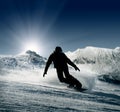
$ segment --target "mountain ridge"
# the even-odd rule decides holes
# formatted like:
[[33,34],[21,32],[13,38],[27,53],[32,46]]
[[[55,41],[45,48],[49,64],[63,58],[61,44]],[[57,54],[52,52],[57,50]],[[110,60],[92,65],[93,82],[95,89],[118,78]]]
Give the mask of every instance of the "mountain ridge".
[[5,55],[7,56],[3,55],[5,56],[0,56],[0,67],[2,68],[13,69],[17,68],[15,69],[26,69],[26,68],[30,69],[36,67],[42,67],[42,65],[45,65],[46,59],[46,58],[41,56],[35,52],[33,51],[27,50],[29,51],[27,51],[23,54],[12,56],[13,55],[9,56]]

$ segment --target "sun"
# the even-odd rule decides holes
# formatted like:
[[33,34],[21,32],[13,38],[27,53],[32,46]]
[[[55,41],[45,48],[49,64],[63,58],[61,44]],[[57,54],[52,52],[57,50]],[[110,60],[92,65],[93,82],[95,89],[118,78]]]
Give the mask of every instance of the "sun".
[[44,53],[44,46],[43,42],[42,35],[37,32],[37,30],[35,31],[31,31],[30,33],[26,33],[27,31],[24,33],[23,32],[21,36],[25,39],[21,39],[20,41],[21,51],[21,53],[24,53],[29,50],[33,51],[41,55]]
[[40,50],[39,46],[37,42],[28,42],[24,44],[24,51],[25,51],[29,50],[34,51],[38,53],[40,52]]

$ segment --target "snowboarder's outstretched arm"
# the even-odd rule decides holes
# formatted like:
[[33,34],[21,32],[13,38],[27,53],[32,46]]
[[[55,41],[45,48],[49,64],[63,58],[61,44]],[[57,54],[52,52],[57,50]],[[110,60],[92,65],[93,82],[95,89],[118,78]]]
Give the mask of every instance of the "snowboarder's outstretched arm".
[[67,59],[67,63],[73,67],[76,68],[74,69],[80,71],[80,70],[68,57]]
[[52,55],[49,56],[51,57],[49,57],[44,70],[43,76],[44,78],[47,73],[49,67],[52,62]]

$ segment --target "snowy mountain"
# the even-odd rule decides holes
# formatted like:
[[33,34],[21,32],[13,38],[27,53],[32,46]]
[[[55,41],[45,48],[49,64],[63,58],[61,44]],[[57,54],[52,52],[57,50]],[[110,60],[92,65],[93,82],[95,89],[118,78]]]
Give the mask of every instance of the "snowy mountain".
[[[77,49],[76,51],[72,52],[66,52],[66,55],[75,63],[80,67],[81,71],[91,71],[98,75],[98,78],[103,81],[111,82],[115,83],[114,82],[120,83],[120,47],[118,47],[114,49],[101,48],[93,47],[88,47],[81,49]],[[19,70],[24,69],[29,69],[40,68],[44,67],[47,59],[41,56],[35,52],[28,50],[30,51],[26,51],[26,53],[20,55],[12,56],[0,56],[0,69],[15,69]]]
[[0,68],[3,69],[1,68],[6,68],[9,69],[7,68],[12,69],[30,69],[36,67],[41,67],[45,64],[46,58],[43,57],[36,53],[37,52],[32,51],[28,50],[30,51],[26,51],[26,53],[21,55],[13,56],[0,56]]
[[120,63],[119,64],[120,58],[120,48],[116,47],[118,48],[112,49],[101,48],[91,47],[87,47],[83,49],[78,49],[75,51],[74,52],[70,52],[70,51],[66,53],[66,54],[71,60],[77,64],[85,64],[87,66],[89,64],[91,64],[92,67],[93,65],[92,69],[94,66],[94,70],[101,72],[100,71],[104,72],[103,71],[103,70],[108,72],[108,70],[111,71],[119,71]]
[[[93,47],[87,47],[83,49],[77,49],[76,51],[72,52],[70,52],[70,51],[65,54],[71,59],[71,60],[77,64],[85,65],[83,66],[87,68],[88,68],[93,71],[97,74],[102,75],[98,77],[100,78],[98,79],[110,82],[119,81],[120,83],[120,68],[119,70],[120,66],[120,48],[118,47],[114,49],[101,48]],[[107,78],[106,76],[107,74]],[[108,79],[110,80],[107,80]]]

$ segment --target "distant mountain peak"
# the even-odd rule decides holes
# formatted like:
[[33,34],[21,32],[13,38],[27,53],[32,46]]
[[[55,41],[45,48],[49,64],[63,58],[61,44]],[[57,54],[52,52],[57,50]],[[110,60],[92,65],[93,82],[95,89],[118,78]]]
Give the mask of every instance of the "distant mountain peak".
[[41,56],[34,51],[28,50],[27,49],[26,54],[32,55],[31,56],[41,57],[43,56]]
[[35,51],[27,50],[26,53],[29,54],[37,54]]
[[29,69],[33,68],[38,67],[38,68],[43,66],[44,65],[45,65],[46,60],[47,59],[41,56],[35,52],[30,50],[27,51],[23,54],[22,54],[15,56],[9,56],[7,55],[3,57],[4,56],[0,56],[0,67],[3,68],[16,69],[14,68],[18,69],[16,68],[21,69],[29,68]]

